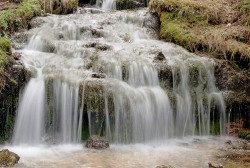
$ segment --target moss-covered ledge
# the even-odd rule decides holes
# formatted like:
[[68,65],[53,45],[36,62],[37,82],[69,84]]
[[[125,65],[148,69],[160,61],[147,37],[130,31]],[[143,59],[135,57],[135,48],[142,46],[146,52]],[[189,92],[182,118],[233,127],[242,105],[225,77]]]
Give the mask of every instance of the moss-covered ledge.
[[40,0],[40,2],[44,11],[47,13],[58,14],[67,14],[72,13],[77,9],[79,0]]
[[2,35],[7,32],[8,33],[16,31],[22,28],[28,28],[29,24],[29,22],[33,17],[42,15],[43,11],[42,10],[41,5],[39,0],[23,0],[22,3],[18,4],[16,9],[11,8],[4,10],[0,11],[0,31],[1,35]]
[[209,53],[209,56],[221,59],[230,59],[234,60],[236,64],[248,69],[250,60],[250,0],[237,0],[239,1],[231,0],[204,0],[200,1],[194,0],[150,0],[150,11],[158,14],[161,23],[160,38],[164,40],[176,43],[193,52]]

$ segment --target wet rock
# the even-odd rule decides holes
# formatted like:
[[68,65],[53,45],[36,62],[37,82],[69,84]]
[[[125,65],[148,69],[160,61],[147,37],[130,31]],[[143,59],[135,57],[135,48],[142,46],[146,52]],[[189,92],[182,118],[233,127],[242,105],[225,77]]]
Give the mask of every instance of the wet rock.
[[20,60],[21,56],[21,53],[16,53],[18,52],[14,53],[13,54],[14,61],[15,60],[17,60],[15,61]]
[[93,43],[86,44],[85,47],[89,48],[90,47],[96,48],[96,49],[104,51],[107,50],[111,49],[111,47],[110,46],[106,44],[102,44],[93,42]]
[[99,38],[104,36],[104,33],[101,31],[94,29],[92,31],[91,29],[92,36],[96,37],[94,38]]
[[155,167],[157,168],[175,168],[173,166],[167,165],[161,165],[159,166]]
[[148,4],[144,3],[147,1],[137,0],[117,0],[116,3],[116,7],[118,10],[129,9],[133,9],[141,7],[144,7]]
[[21,49],[25,48],[26,44],[25,46],[25,43],[14,43],[13,42],[12,47],[17,50],[21,50]]
[[93,136],[89,136],[91,137],[87,140],[86,145],[87,148],[100,149],[105,149],[109,147],[109,142],[101,137],[97,135],[91,135]]
[[43,1],[46,3],[41,3],[45,9],[45,10],[47,13],[58,14],[67,14],[72,13],[77,9],[78,5],[78,0],[52,0],[50,1]]
[[56,51],[56,45],[51,41],[47,39],[44,39],[43,43],[44,45],[44,50],[42,51],[46,52],[55,53]]
[[34,28],[39,27],[46,22],[46,18],[41,17],[37,17],[33,19],[30,21],[30,28]]
[[[250,89],[250,71],[244,69],[240,69],[235,65],[227,61],[215,60],[216,61],[217,61],[215,68],[215,74],[217,86],[218,86],[219,90],[223,90],[225,93],[224,97],[225,99],[226,104],[229,105],[233,104],[237,102],[242,103],[250,102],[250,98],[249,94],[247,94]],[[239,94],[236,97],[235,94]]]
[[15,33],[13,37],[13,40],[14,38],[15,43],[26,43],[28,40],[28,33],[26,32],[17,32],[19,33]]
[[159,32],[159,26],[160,28],[159,24],[160,26],[159,20],[157,16],[158,15],[147,14],[146,17],[143,22],[143,26],[154,30],[158,32]]
[[64,37],[64,36],[63,32],[59,32],[58,35],[58,39],[63,39]]
[[3,166],[3,167],[8,166],[12,166],[19,162],[20,157],[16,154],[12,152],[11,152],[7,149],[2,149],[4,150],[0,151],[0,167]]
[[92,78],[105,78],[107,76],[103,73],[93,73],[92,76]]
[[209,168],[223,168],[223,166],[221,165],[215,165],[210,162],[208,164]]
[[163,53],[161,52],[160,51],[154,59],[155,61],[159,60],[157,61],[162,61],[166,60],[166,59]]
[[225,144],[232,145],[232,141],[230,140],[229,140],[225,142]]

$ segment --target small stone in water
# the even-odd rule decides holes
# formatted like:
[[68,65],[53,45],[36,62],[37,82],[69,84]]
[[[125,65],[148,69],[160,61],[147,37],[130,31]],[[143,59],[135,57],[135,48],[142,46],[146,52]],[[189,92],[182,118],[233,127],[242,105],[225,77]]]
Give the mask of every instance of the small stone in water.
[[95,135],[91,135],[93,136],[89,136],[91,137],[87,140],[86,145],[87,148],[100,149],[105,149],[109,147],[109,142],[103,138],[99,137],[101,136]]

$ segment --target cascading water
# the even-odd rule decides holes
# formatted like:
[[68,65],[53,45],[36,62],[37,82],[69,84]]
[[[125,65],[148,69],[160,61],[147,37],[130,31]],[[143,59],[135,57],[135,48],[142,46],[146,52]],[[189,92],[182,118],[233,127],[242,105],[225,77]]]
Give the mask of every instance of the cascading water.
[[115,10],[116,8],[116,0],[106,0],[100,1],[102,0],[96,0],[96,6],[99,7],[100,7],[104,10]]
[[116,1],[114,0],[104,0],[102,4],[102,9],[106,10],[115,9],[116,9]]
[[15,124],[15,133],[13,138],[13,142],[14,144],[25,143],[31,144],[38,143],[40,142],[44,130],[43,123],[44,118],[45,98],[45,84],[41,71],[43,70],[41,69],[37,69],[37,77],[30,80],[25,89],[19,105],[16,123]]
[[[105,136],[113,142],[124,143],[148,142],[189,135],[208,135],[212,132],[211,127],[215,124],[220,123],[220,134],[225,133],[225,107],[222,96],[216,88],[213,73],[214,64],[212,60],[194,55],[181,48],[174,45],[156,40],[157,36],[154,27],[154,19],[146,10],[106,12],[96,9],[90,9],[84,8],[75,14],[64,16],[52,15],[41,19],[45,22],[39,27],[30,30],[31,37],[26,49],[22,51],[22,59],[27,67],[34,67],[37,72],[37,78],[32,78],[23,93],[19,107],[13,139],[14,143],[40,143],[44,141],[56,143],[74,143],[81,142],[83,129],[89,128],[89,134],[100,134]],[[87,118],[87,124],[83,118]]]

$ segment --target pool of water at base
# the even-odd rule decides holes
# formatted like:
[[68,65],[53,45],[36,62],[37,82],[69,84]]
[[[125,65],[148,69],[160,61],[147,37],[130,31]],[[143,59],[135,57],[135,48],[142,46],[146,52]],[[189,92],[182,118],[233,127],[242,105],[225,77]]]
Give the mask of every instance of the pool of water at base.
[[13,146],[9,145],[1,146],[0,149],[6,148],[18,154],[21,158],[18,164],[13,167],[18,168],[154,168],[160,165],[170,165],[176,168],[197,168],[208,167],[208,162],[212,162],[216,163],[216,156],[220,150],[224,148],[226,139],[231,141],[232,137],[188,137],[180,139],[175,139],[159,142],[152,142],[145,144],[128,144],[124,145],[118,144],[111,144],[109,149],[103,150],[88,149],[84,147],[84,143],[82,144],[43,145],[31,146],[26,145],[18,146]]

